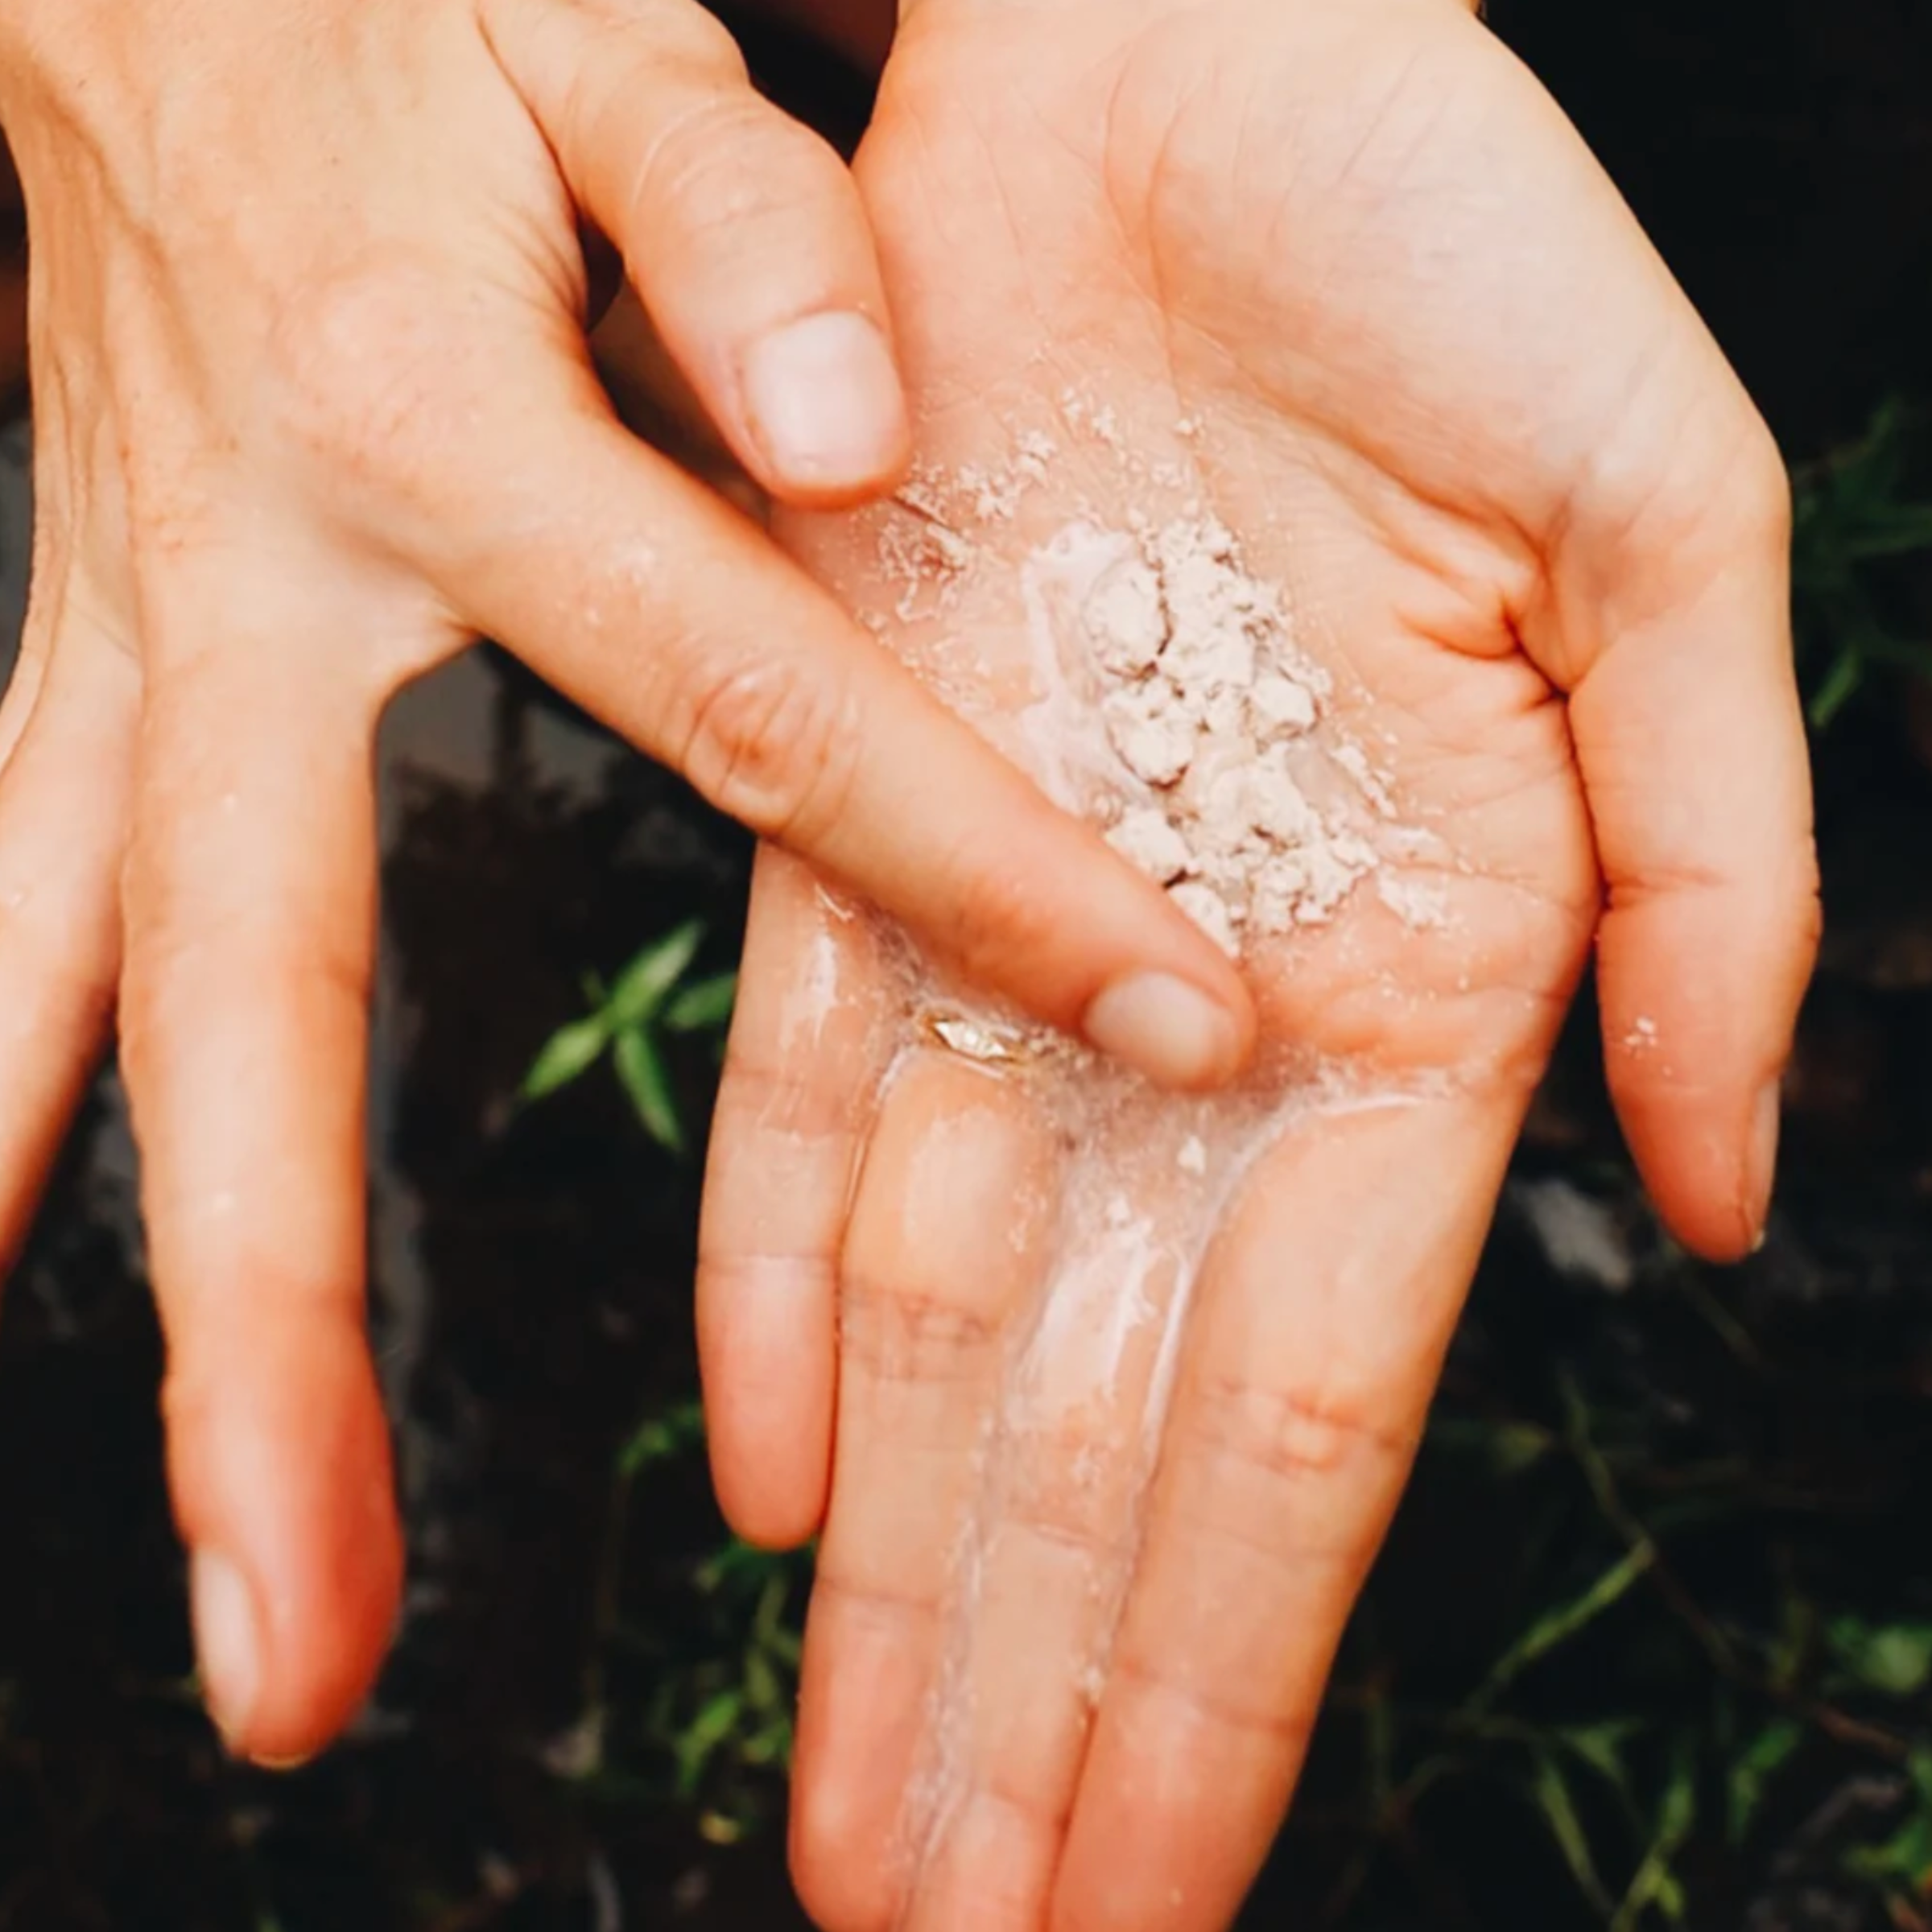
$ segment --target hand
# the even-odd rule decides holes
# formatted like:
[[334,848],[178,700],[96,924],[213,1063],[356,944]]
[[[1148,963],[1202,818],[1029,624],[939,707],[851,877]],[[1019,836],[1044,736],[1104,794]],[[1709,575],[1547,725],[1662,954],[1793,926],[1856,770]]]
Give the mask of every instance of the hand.
[[[729,1515],[761,1541],[824,1534],[805,1664],[792,1849],[807,1906],[828,1927],[1200,1929],[1230,1920],[1281,1819],[1341,1629],[1397,1501],[1523,1112],[1595,936],[1611,1084],[1633,1151],[1670,1226],[1707,1256],[1741,1256],[1759,1235],[1773,1179],[1778,1076],[1813,953],[1817,914],[1804,744],[1788,657],[1785,486],[1770,440],[1697,319],[1553,104],[1480,27],[1446,0],[1079,0],[1025,8],[925,0],[894,52],[859,173],[899,324],[921,456],[914,508],[786,524],[799,555],[1067,797],[1183,812],[1196,774],[1169,793],[1138,783],[1099,736],[1085,567],[1106,571],[1211,516],[1234,535],[1213,568],[1283,588],[1287,616],[1248,625],[1326,690],[1314,728],[1286,737],[1354,886],[1329,918],[1272,934],[1251,916],[1245,960],[1263,1016],[1260,1071],[1224,1100],[1169,1100],[962,1001],[789,858],[763,859],[706,1203],[699,1315],[717,1478]],[[937,519],[955,560],[939,582],[906,581],[903,534]]]
[[[794,503],[845,503],[892,481],[908,436],[876,264],[850,178],[832,151],[754,97],[729,37],[683,0],[0,0],[0,107],[25,187],[32,243],[39,526],[27,636],[0,726],[0,997],[10,1042],[0,1107],[0,1253],[13,1246],[117,1004],[168,1362],[170,1465],[212,1708],[235,1750],[271,1761],[313,1752],[365,1689],[394,1616],[400,1567],[384,1428],[362,1334],[362,1068],[374,916],[373,732],[388,697],[484,631],[754,828],[805,852],[1052,1020],[1092,1027],[1183,1082],[1232,1071],[1253,1022],[1238,978],[1173,909],[952,718],[745,521],[621,431],[588,365],[580,217],[613,239],[671,352],[755,477]],[[1199,1000],[1193,1038],[1136,1036],[1108,989],[1151,971]]]

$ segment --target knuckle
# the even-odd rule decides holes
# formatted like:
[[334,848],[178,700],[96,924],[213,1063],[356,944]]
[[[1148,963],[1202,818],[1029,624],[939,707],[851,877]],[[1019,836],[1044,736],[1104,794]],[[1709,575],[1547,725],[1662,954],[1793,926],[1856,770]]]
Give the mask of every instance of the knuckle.
[[844,1281],[840,1309],[840,1346],[844,1369],[881,1383],[930,1388],[976,1383],[1000,1342],[1001,1328],[976,1310],[938,1293],[879,1285],[861,1269],[848,1269]]
[[755,1049],[735,1038],[729,1045],[715,1116],[718,1130],[743,1136],[775,1136],[786,1141],[844,1145],[853,1140],[849,1111],[850,1097],[843,1080],[829,1082],[795,1056],[772,1051],[762,1041]]
[[592,36],[592,45],[611,57],[594,64],[606,78],[621,69],[632,76],[647,76],[671,66],[683,66],[708,75],[746,76],[747,70],[737,39],[720,19],[705,8],[689,6],[681,0],[568,0],[568,9],[581,31]]
[[1193,1408],[1190,1427],[1195,1448],[1212,1459],[1257,1472],[1279,1488],[1298,1489],[1311,1484],[1353,1486],[1365,1480],[1399,1481],[1417,1447],[1416,1438],[1388,1429],[1374,1420],[1371,1398],[1311,1385],[1275,1388],[1228,1376],[1208,1385]]
[[1195,1678],[1183,1655],[1131,1646],[1124,1647],[1112,1665],[1112,1675],[1140,1690],[1178,1703],[1210,1726],[1234,1736],[1264,1739],[1280,1750],[1302,1751],[1312,1734],[1315,1710],[1298,1702],[1283,1706],[1255,1702],[1249,1698],[1216,1693]]
[[728,242],[735,252],[761,252],[772,238],[799,222],[810,209],[817,180],[816,138],[801,129],[775,124],[766,105],[745,87],[708,90],[664,124],[641,159],[628,208],[634,233],[662,246],[663,230],[668,222],[689,242]]
[[861,734],[857,702],[840,681],[795,663],[767,662],[731,668],[715,676],[688,702],[678,764],[690,782],[713,806],[766,840],[809,850],[844,816],[856,778]]
[[626,24],[647,27],[650,58],[656,64],[674,63],[711,79],[749,85],[749,71],[737,39],[716,15],[704,8],[657,0],[621,2],[616,10]]

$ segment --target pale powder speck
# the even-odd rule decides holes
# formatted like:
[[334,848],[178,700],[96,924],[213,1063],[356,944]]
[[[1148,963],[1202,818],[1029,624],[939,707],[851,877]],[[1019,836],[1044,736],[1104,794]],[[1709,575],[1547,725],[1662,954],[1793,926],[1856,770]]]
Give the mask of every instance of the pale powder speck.
[[1169,895],[1172,901],[1230,957],[1238,957],[1241,950],[1226,900],[1211,886],[1198,881],[1185,881],[1170,889]]
[[1192,868],[1192,856],[1186,840],[1162,812],[1150,808],[1130,809],[1106,835],[1111,846],[1156,883],[1166,886],[1184,877]]

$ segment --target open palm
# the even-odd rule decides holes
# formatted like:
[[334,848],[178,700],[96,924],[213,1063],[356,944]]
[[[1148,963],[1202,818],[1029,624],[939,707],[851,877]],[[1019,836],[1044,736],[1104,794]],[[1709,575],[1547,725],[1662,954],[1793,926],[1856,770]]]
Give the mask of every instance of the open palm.
[[[1774,1164],[1776,1081],[1811,956],[1815,907],[1803,744],[1785,650],[1783,480],[1768,437],[1719,353],[1554,105],[1478,26],[1443,0],[1092,0],[1013,10],[931,0],[904,29],[860,165],[918,404],[922,469],[897,505],[790,526],[798,554],[1052,792],[1099,813],[1171,810],[1179,791],[1113,758],[1091,663],[1095,600],[1139,559],[1164,560],[1165,627],[1179,640],[1183,575],[1265,589],[1246,625],[1319,700],[1289,735],[1336,879],[1274,919],[1240,902],[1264,1046],[1248,1083],[1212,1100],[1164,1096],[941,983],[886,929],[777,857],[763,862],[707,1203],[700,1314],[720,1493],[748,1534],[824,1538],[807,1654],[794,1848],[806,1902],[827,1926],[1206,1928],[1230,1918],[1279,1820],[1342,1625],[1397,1500],[1524,1107],[1596,936],[1613,1088],[1633,1150],[1672,1226],[1713,1257],[1741,1254],[1760,1230]],[[1209,730],[1194,755],[1227,765],[1234,741]]]

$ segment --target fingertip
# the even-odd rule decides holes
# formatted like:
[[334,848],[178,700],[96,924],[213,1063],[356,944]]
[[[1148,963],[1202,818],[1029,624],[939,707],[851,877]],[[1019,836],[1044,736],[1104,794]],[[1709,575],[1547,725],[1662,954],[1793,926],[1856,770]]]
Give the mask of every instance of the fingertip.
[[1696,1256],[1721,1265],[1742,1261],[1761,1246],[1777,1182],[1783,1074],[1815,951],[1812,923],[1781,916],[1745,925],[1745,909],[1695,893],[1653,899],[1609,915],[1599,941],[1599,985],[1608,1084],[1624,1138],[1660,1217],[1671,1235]]
[[1081,1028],[1090,1045],[1133,1068],[1158,1086],[1180,1092],[1211,1092],[1236,1077],[1252,1054],[1257,1024],[1252,999],[1237,978],[1231,975],[1213,992],[1170,972],[1136,970],[1111,983],[1088,1004]]
[[1621,1128],[1643,1183],[1667,1232],[1692,1253],[1712,1262],[1727,1264],[1743,1259],[1756,1249],[1762,1231],[1769,1191],[1755,1182],[1751,1119],[1746,1104],[1621,1086],[1612,1075],[1612,1095]]
[[834,1289],[828,1265],[803,1257],[790,1265],[773,1260],[703,1264],[698,1285],[700,1357],[705,1387],[708,1447],[714,1488],[721,1513],[734,1534],[757,1548],[782,1551],[803,1546],[821,1529],[828,1499],[836,1381]]
[[755,340],[741,360],[741,388],[744,412],[762,483],[781,499],[803,508],[848,507],[889,489],[902,477],[912,458],[912,429],[902,382],[886,332],[869,316],[852,309],[807,315]]
[[292,1348],[258,1337],[249,1345],[247,1374],[212,1360],[171,1377],[167,1403],[171,1476],[178,1521],[189,1553],[189,1588],[197,1658],[208,1712],[230,1754],[269,1769],[290,1769],[314,1757],[338,1735],[366,1698],[389,1646],[401,1594],[403,1562],[387,1431],[373,1370],[359,1335],[332,1343],[312,1333]]

